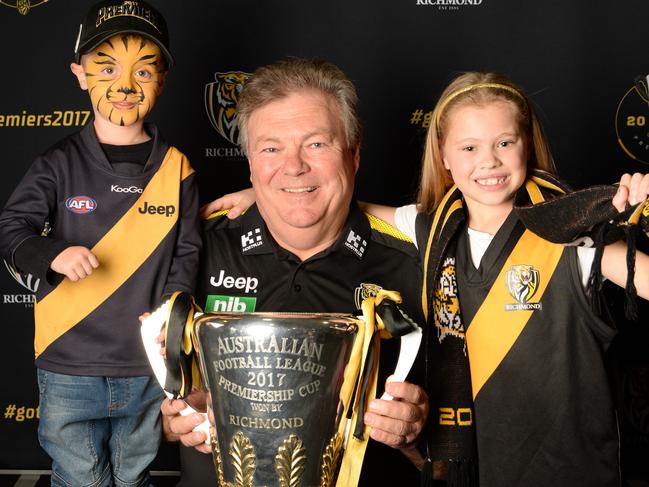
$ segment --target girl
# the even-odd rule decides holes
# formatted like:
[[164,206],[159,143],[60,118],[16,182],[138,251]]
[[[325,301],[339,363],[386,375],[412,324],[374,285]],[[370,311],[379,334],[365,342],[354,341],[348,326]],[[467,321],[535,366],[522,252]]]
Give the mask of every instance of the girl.
[[[525,228],[513,205],[529,206],[562,193],[565,188],[550,175],[554,166],[539,122],[526,95],[509,80],[493,73],[467,73],[456,78],[440,96],[427,137],[417,205],[394,210],[370,205],[368,210],[394,223],[416,240],[426,267],[422,300],[430,323],[426,355],[428,360],[431,425],[428,452],[432,459],[451,459],[449,477],[471,478],[471,464],[479,458],[479,482],[482,487],[513,485],[535,486],[566,485],[618,486],[620,482],[616,422],[602,357],[616,330],[591,311],[587,285],[595,250],[551,243]],[[627,278],[626,247],[620,242],[604,247],[601,263],[602,276],[624,287]],[[644,200],[649,190],[649,176],[624,175],[612,204],[619,210]],[[649,299],[649,257],[637,254],[635,285],[640,296]],[[535,233],[572,226],[557,213],[535,221]]]
[[[589,296],[598,291],[588,284],[593,262],[599,270],[600,260],[594,249],[553,243],[537,235],[573,234],[574,221],[563,217],[572,210],[568,201],[555,213],[545,211],[544,200],[560,201],[565,187],[552,176],[553,163],[544,134],[526,94],[510,80],[492,73],[466,73],[456,78],[440,96],[427,137],[417,204],[397,209],[367,204],[367,209],[410,235],[420,249],[425,275],[421,299],[429,324],[425,352],[431,413],[427,450],[430,460],[449,460],[449,485],[477,485],[476,464],[481,487],[521,486],[619,486],[619,437],[602,355],[617,331],[593,312]],[[649,191],[649,175],[623,175],[616,196],[605,204],[620,211],[645,200]],[[620,242],[605,246],[601,259],[601,275],[622,287],[627,284],[626,245]],[[639,295],[649,300],[649,257],[638,252],[635,262],[635,286]],[[649,207],[645,202],[635,214],[649,215]],[[540,209],[540,216],[528,217],[530,212]],[[237,205],[244,207],[248,192]]]

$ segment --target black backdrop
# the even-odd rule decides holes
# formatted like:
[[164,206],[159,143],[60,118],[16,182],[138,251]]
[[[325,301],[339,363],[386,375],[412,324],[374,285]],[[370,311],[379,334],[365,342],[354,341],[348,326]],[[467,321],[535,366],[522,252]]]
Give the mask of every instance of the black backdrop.
[[[357,85],[365,131],[357,190],[358,198],[396,205],[413,200],[427,118],[441,90],[456,73],[467,70],[496,70],[508,74],[528,91],[541,113],[561,175],[575,187],[615,181],[622,172],[649,171],[649,113],[646,90],[634,80],[649,74],[649,60],[644,50],[649,16],[648,0],[319,0],[215,0],[193,1],[153,0],[167,19],[177,64],[151,117],[170,141],[188,155],[199,174],[202,202],[248,184],[248,167],[227,132],[219,133],[209,118],[219,107],[205,98],[215,77],[241,79],[260,65],[288,56],[321,57],[337,63]],[[0,151],[0,200],[3,204],[35,156],[83,123],[90,102],[69,71],[79,23],[90,2],[79,0],[0,0]],[[33,363],[32,294],[3,270],[0,274],[0,341],[3,351],[0,355],[0,469],[48,469],[47,457],[38,448],[36,437],[37,392]],[[646,330],[647,305],[642,303],[638,325],[618,319],[621,333],[610,355],[614,391],[621,401],[621,423],[627,472],[636,473],[649,452],[649,335]],[[615,314],[619,316],[620,293],[612,290],[610,300]],[[158,460],[162,468],[176,466],[171,456]]]

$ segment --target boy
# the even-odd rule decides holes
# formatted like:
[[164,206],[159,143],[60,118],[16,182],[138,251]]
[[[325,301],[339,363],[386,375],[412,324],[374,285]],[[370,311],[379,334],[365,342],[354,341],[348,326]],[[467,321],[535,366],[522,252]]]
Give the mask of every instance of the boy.
[[0,217],[0,246],[6,258],[17,270],[40,278],[35,309],[35,346],[40,396],[39,442],[52,458],[52,485],[134,486],[151,485],[146,469],[155,456],[159,442],[159,406],[163,393],[152,376],[139,335],[138,315],[156,307],[161,297],[174,291],[193,292],[200,248],[197,189],[192,169],[184,155],[163,140],[154,125],[143,122],[163,88],[167,69],[173,65],[164,17],[144,1],[105,0],[91,8],[82,24],[71,69],[83,90],[89,91],[95,118],[83,130],[61,141],[37,159],[8,201]]

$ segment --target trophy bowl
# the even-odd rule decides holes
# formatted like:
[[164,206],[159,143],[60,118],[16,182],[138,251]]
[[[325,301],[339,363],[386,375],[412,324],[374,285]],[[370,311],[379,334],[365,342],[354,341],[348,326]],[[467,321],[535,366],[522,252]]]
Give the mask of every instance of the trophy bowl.
[[343,386],[346,365],[351,355],[358,329],[358,319],[351,315],[307,313],[208,313],[195,320],[193,332],[197,347],[202,379],[208,394],[208,415],[212,429],[212,448],[219,486],[229,486],[328,486],[334,484],[343,444],[345,405],[351,398],[340,397],[344,390],[354,389]]

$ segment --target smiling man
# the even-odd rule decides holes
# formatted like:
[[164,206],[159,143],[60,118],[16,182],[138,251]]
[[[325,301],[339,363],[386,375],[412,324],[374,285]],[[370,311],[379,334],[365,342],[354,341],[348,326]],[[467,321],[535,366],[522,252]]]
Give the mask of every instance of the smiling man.
[[[198,300],[206,311],[356,312],[360,299],[382,287],[402,292],[406,312],[417,321],[421,321],[419,306],[421,278],[418,258],[408,238],[388,225],[363,213],[353,200],[354,182],[360,159],[360,124],[356,110],[356,93],[353,85],[339,68],[327,62],[291,59],[258,69],[245,85],[237,106],[241,145],[249,160],[250,172],[257,203],[236,219],[230,220],[220,211],[206,221]],[[360,485],[418,485],[419,472],[401,452],[413,458],[418,457],[414,445],[427,417],[428,403],[426,395],[420,387],[406,382],[389,382],[384,388],[398,400],[373,400],[364,419],[373,429],[360,480]],[[204,434],[190,431],[202,420],[198,415],[180,416],[176,413],[185,406],[181,401],[165,401],[162,407],[164,428],[168,436],[207,453]],[[217,485],[211,457],[182,448],[183,486]],[[380,390],[396,363],[397,341],[383,341],[381,347]]]

